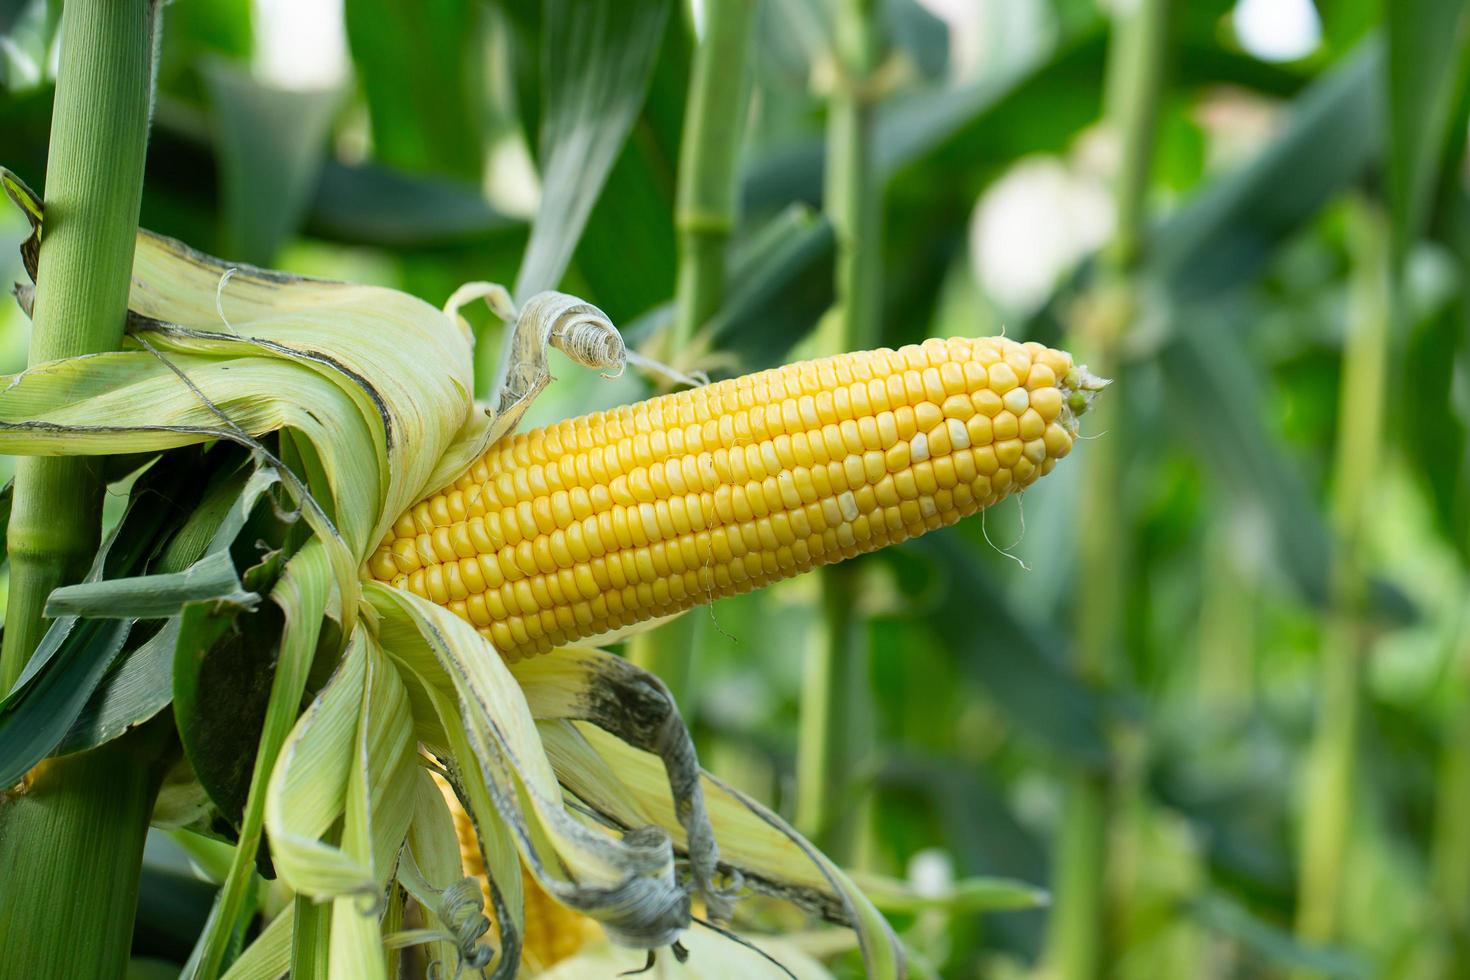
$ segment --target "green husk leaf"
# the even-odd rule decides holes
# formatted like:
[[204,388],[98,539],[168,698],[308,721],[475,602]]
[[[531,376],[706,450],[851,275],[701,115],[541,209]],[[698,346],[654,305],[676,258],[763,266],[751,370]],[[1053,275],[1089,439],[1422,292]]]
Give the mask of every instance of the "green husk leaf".
[[226,971],[223,980],[276,980],[286,974],[290,966],[295,922],[294,910],[289,907],[277,914]]
[[[666,833],[640,828],[619,838],[589,827],[565,808],[560,788],[519,684],[492,647],[465,621],[415,595],[370,582],[364,593],[377,612],[384,646],[420,676],[423,693],[416,704],[445,702],[455,696],[463,726],[445,725],[447,737],[466,740],[453,754],[462,769],[477,765],[496,810],[513,835],[523,860],[545,890],[564,904],[597,918],[619,943],[650,948],[669,944],[689,924],[689,893],[675,880],[672,850]],[[421,731],[429,719],[419,719]]]
[[[903,975],[904,950],[882,915],[843,872],[774,813],[705,772],[701,775],[702,787],[712,823],[719,828],[721,870],[738,871],[751,888],[777,896],[856,931],[869,978],[889,978]],[[661,760],[586,722],[555,722],[542,724],[542,737],[559,777],[571,792],[615,826],[638,826],[650,820],[673,836],[676,846],[687,847]],[[625,809],[630,800],[637,807]]]

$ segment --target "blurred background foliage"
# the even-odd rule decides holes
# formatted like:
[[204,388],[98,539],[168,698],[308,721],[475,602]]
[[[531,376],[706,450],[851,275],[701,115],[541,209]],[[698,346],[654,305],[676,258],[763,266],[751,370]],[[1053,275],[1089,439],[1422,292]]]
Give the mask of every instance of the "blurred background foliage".
[[[862,562],[856,602],[869,655],[861,723],[873,736],[842,807],[863,817],[848,862],[938,894],[972,875],[1008,876],[1052,890],[1052,907],[978,915],[962,903],[896,915],[919,972],[951,976],[1470,977],[1470,495],[1470,197],[1467,193],[1467,14],[1463,2],[1343,0],[884,0],[874,13],[883,58],[873,75],[875,192],[881,194],[881,343],[999,333],[1066,345],[1116,373],[1109,411],[1055,476],[990,515]],[[687,346],[669,342],[678,260],[675,205],[685,106],[705,4],[585,4],[564,0],[177,0],[166,8],[142,224],[228,259],[399,287],[440,305],[458,284],[478,278],[534,289],[569,236],[529,230],[584,226],[561,287],[602,306],[646,353],[719,376],[790,360],[833,302],[835,236],[823,212],[823,118],[835,84],[831,12],[825,0],[760,0],[742,84],[749,84],[726,298]],[[791,813],[803,655],[820,626],[819,582],[813,576],[697,611],[697,654],[683,701],[707,767]],[[0,162],[43,186],[59,1],[0,3]],[[164,961],[188,955],[208,890],[160,840],[145,874],[136,950]],[[606,382],[558,361],[560,379],[532,409],[537,423],[644,396],[653,383],[632,373]],[[1113,35],[1153,6],[1168,13],[1153,81],[1110,89],[1129,50]],[[11,304],[0,310],[0,371],[23,367],[29,321]],[[1141,171],[1118,137],[1131,98],[1156,107]],[[22,217],[0,211],[0,275],[18,280]],[[499,348],[499,323],[477,311],[481,383],[488,387]],[[1117,187],[1141,176],[1141,217],[1119,213]],[[1095,926],[1093,952],[1078,954],[1062,913]]]

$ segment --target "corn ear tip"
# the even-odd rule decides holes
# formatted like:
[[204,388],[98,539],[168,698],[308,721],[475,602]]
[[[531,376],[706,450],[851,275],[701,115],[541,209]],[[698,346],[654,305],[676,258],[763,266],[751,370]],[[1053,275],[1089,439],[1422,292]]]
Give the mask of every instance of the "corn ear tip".
[[1091,373],[1085,365],[1076,365],[1067,374],[1060,385],[1065,395],[1065,402],[1070,421],[1074,430],[1077,419],[1088,411],[1093,401],[1101,391],[1112,383],[1111,379],[1102,378]]

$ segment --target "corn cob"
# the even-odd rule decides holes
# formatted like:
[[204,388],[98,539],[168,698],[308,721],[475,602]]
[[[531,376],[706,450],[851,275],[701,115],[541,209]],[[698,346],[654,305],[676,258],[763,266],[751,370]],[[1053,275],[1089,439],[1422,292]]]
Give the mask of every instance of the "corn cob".
[[1000,338],[957,338],[796,363],[502,438],[458,481],[402,514],[368,562],[365,573],[451,608],[511,660],[741,592],[953,523],[1031,484],[1071,450],[1078,417],[1102,384],[1060,351]]

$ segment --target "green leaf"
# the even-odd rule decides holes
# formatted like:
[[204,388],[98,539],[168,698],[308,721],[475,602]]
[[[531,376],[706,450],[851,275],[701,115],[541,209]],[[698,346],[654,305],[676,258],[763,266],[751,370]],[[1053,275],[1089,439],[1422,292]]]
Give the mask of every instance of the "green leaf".
[[822,216],[801,205],[793,205],[733,250],[725,303],[707,325],[710,342],[718,348],[739,354],[742,370],[755,370],[785,363],[790,349],[813,329],[834,298],[835,241],[830,223]]
[[[66,616],[53,622],[11,691],[0,702],[0,785],[10,786],[60,744],[121,651],[133,625],[133,619],[97,620]],[[109,575],[125,575],[142,567],[193,503],[200,465],[198,452],[190,451],[164,465],[155,466],[134,484],[126,513],[99,549],[85,581],[93,583]],[[155,495],[176,501],[178,509],[154,505]]]
[[1149,246],[1148,267],[1180,301],[1206,300],[1253,279],[1278,246],[1339,193],[1364,177],[1382,152],[1382,114],[1379,79],[1382,66],[1381,45],[1369,42],[1300,97],[1294,106],[1286,129],[1248,166],[1211,184],[1159,228]]
[[199,781],[223,814],[238,828],[243,817],[258,742],[272,686],[271,664],[276,658],[283,622],[282,612],[274,604],[266,604],[253,613],[243,614],[232,608],[220,608],[208,601],[189,604],[180,618],[173,664],[173,694],[175,715],[181,742]]
[[[932,607],[918,611],[916,623],[930,627],[942,646],[991,694],[996,708],[1016,727],[1085,765],[1103,765],[1109,757],[1105,730],[1106,704],[1065,669],[1066,641],[1062,635],[1018,614],[976,557],[951,533],[936,533],[879,554],[897,567],[899,580],[916,590],[924,589],[925,573],[914,567],[915,559],[928,564],[942,594]],[[984,630],[975,630],[977,621],[985,624]]]
[[285,617],[285,628],[279,637],[280,656],[274,669],[264,723],[254,753],[254,766],[233,861],[184,975],[191,978],[212,977],[220,972],[246,899],[261,836],[268,784],[279,752],[297,718],[310,669],[315,657],[333,577],[331,561],[321,540],[310,541],[288,563],[271,597]]
[[588,286],[590,299],[616,323],[626,322],[672,296],[677,265],[674,220],[675,184],[691,60],[691,33],[681,17],[675,16],[664,31],[644,105],[591,211],[575,253],[576,276]]
[[941,910],[951,915],[961,915],[1042,907],[1049,904],[1050,896],[1046,890],[1035,885],[1009,878],[983,877],[964,878],[937,892],[919,892],[910,882],[872,873],[852,872],[853,881],[880,911],[891,914],[911,914],[931,910]]
[[1301,969],[1344,980],[1364,980],[1371,975],[1367,965],[1359,957],[1344,949],[1333,947],[1308,947],[1279,927],[1261,920],[1234,901],[1219,894],[1213,894],[1196,903],[1191,910],[1200,921],[1213,930],[1236,941],[1262,958],[1272,967]]
[[[729,283],[723,304],[706,326],[706,340],[713,348],[734,354],[740,359],[737,373],[784,364],[791,348],[812,330],[833,299],[834,236],[828,219],[804,205],[794,204],[733,245],[728,269]],[[672,323],[672,304],[661,305],[622,332],[630,343],[640,343]]]
[[438,0],[429,4],[410,0],[356,0],[345,7],[345,21],[355,72],[362,87],[371,126],[374,154],[378,160],[409,172],[442,174],[478,184],[483,167],[483,44],[479,28],[481,5],[463,0]]
[[123,646],[132,623],[127,620],[87,620],[79,623],[70,618],[53,623],[33,656],[32,662],[39,660],[46,666],[23,678],[0,704],[0,786],[11,787],[58,745]]
[[512,242],[525,235],[527,227],[521,219],[504,215],[487,203],[475,185],[442,178],[410,175],[395,169],[373,164],[347,165],[331,160],[324,165],[310,208],[306,229],[313,235],[348,244],[367,244],[398,251],[413,249],[503,241]]
[[328,131],[341,99],[338,92],[278,89],[261,83],[226,61],[213,61],[204,72],[212,105],[221,188],[225,255],[256,265],[266,265],[302,224],[326,156]]
[[1452,110],[1464,85],[1468,66],[1466,42],[1470,26],[1470,5],[1461,0],[1396,0],[1383,6],[1387,46],[1386,85],[1387,92],[1389,197],[1393,205],[1393,238],[1396,256],[1401,260],[1422,226],[1449,132]]
[[119,666],[101,681],[55,751],[64,754],[94,747],[115,738],[152,717],[168,705],[173,696],[173,658],[179,631],[179,620],[175,617],[135,649],[124,655]]
[[8,93],[40,88],[50,80],[50,54],[57,34],[61,16],[61,0],[22,0],[8,5],[0,14],[0,91]]
[[668,0],[544,0],[543,59],[544,118],[541,133],[542,196],[514,292],[519,301],[556,286],[566,269],[595,202],[642,106],[670,7]]
[[221,608],[228,607],[237,612],[252,610],[259,600],[259,595],[242,588],[233,560],[227,551],[216,551],[180,572],[113,579],[62,587],[53,591],[45,608],[46,617],[75,616],[142,619],[170,617],[179,613],[186,604],[208,601]]

